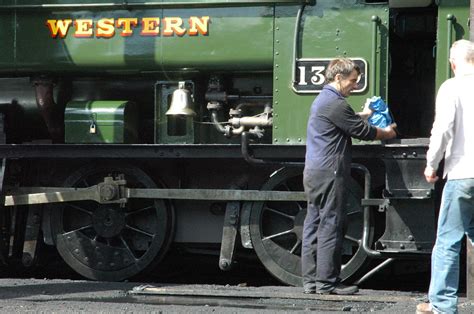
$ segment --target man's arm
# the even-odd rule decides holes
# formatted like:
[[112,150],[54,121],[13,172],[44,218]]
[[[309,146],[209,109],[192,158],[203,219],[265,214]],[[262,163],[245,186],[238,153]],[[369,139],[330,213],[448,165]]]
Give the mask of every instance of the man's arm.
[[390,139],[395,138],[397,134],[395,133],[396,124],[395,123],[383,128],[376,128],[377,132],[375,138],[375,140],[386,140]]
[[426,157],[427,159],[427,165],[424,172],[424,175],[427,182],[432,183],[436,182],[439,178],[436,174],[439,164],[444,155],[448,143],[453,135],[453,129],[456,109],[454,100],[450,96],[450,89],[449,84],[454,83],[451,81],[447,81],[440,86],[436,100],[435,120],[431,132],[430,142]]

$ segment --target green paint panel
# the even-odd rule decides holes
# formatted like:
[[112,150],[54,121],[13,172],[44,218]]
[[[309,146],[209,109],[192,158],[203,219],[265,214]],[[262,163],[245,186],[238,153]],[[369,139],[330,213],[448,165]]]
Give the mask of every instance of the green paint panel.
[[65,143],[138,143],[138,130],[137,109],[135,105],[127,101],[72,101],[67,104],[65,112]]
[[[133,37],[123,37],[116,34],[111,38],[78,38],[74,36],[74,25],[69,26],[67,34],[64,38],[52,38],[45,21],[49,19],[91,19],[96,21],[103,17],[112,18],[123,18],[147,16],[161,16],[161,10],[150,10],[145,13],[141,11],[120,11],[96,12],[81,11],[69,12],[65,11],[43,12],[39,14],[33,14],[26,12],[18,14],[17,18],[19,22],[17,41],[17,66],[20,71],[29,69],[67,72],[76,71],[104,71],[117,69],[138,71],[145,68],[152,69],[158,65],[160,61],[155,56],[155,52],[160,50],[160,42],[152,38],[138,36],[139,31],[135,31]],[[35,51],[34,55],[30,51]]]
[[[306,8],[301,25],[303,35],[300,37],[302,42],[299,58],[332,58],[340,56],[365,59],[368,65],[368,74],[373,69],[372,59],[375,58],[375,78],[369,76],[368,86],[365,91],[350,96],[348,100],[356,112],[360,111],[365,99],[375,94],[387,99],[388,21],[388,8],[384,5],[360,5],[353,1],[327,1],[317,1],[316,6]],[[298,94],[292,90],[293,37],[297,12],[297,8],[276,7],[275,30],[274,89],[274,111],[273,144],[304,144],[306,136],[306,127],[310,106],[317,94]],[[373,44],[374,23],[371,18],[377,15],[381,21],[377,26],[375,54]]]
[[[238,71],[242,69],[271,71],[273,64],[273,34],[274,10],[273,6],[257,6],[253,7],[219,8],[152,9],[146,10],[113,10],[107,11],[95,10],[43,10],[36,12],[18,10],[16,16],[17,23],[16,56],[16,66],[20,72],[38,71],[75,72],[117,72],[122,73],[157,72],[177,70],[183,71],[224,70]],[[94,36],[84,38],[75,37],[76,25],[70,24],[65,38],[53,37],[46,23],[47,19],[66,20],[89,19],[93,21]],[[138,23],[130,37],[120,36],[121,28],[115,28],[115,34],[109,38],[99,38],[95,35],[98,20],[104,18],[138,18]],[[201,17],[209,16],[208,34],[189,35],[189,16]],[[178,17],[182,19],[182,28],[187,31],[183,36],[174,35],[164,36],[165,17]],[[142,26],[141,22],[143,17],[155,17],[160,19],[160,34],[156,36],[141,36]],[[9,23],[4,25],[0,34],[4,37],[12,38],[11,34],[14,30],[11,18]],[[7,47],[13,47],[12,41]]]
[[470,0],[440,0],[438,10],[438,28],[436,48],[436,90],[448,78],[452,76],[448,59],[449,55],[449,48],[454,41],[461,39],[469,39],[469,10]]
[[169,70],[185,69],[190,70],[194,69],[201,70],[221,69],[240,70],[244,68],[248,70],[271,70],[273,65],[273,33],[274,11],[273,7],[248,7],[244,8],[188,9],[176,9],[164,10],[163,16],[168,17],[178,16],[187,21],[190,16],[210,16],[209,32],[208,36],[173,36],[162,39],[163,46],[162,59],[164,69]]

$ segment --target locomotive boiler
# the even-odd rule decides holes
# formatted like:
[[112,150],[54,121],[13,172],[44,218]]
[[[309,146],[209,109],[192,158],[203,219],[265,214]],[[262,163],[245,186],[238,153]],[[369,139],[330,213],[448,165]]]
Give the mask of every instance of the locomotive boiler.
[[353,59],[363,69],[358,88],[348,100],[357,112],[367,97],[380,96],[387,101],[398,125],[400,138],[382,143],[355,142],[348,218],[349,222],[343,250],[343,280],[354,280],[370,271],[371,261],[398,258],[423,258],[430,254],[433,245],[439,186],[428,185],[422,176],[430,128],[433,120],[436,88],[451,75],[447,55],[452,41],[469,37],[469,1],[465,0],[334,0],[208,0],[202,1],[2,0],[0,4],[0,123],[1,185],[2,197],[0,256],[4,264],[35,265],[42,244],[55,247],[64,261],[78,274],[93,280],[123,280],[153,271],[173,247],[200,254],[214,254],[221,270],[229,270],[242,254],[254,254],[270,273],[286,284],[301,285],[300,259],[302,226],[306,211],[302,182],[305,147],[306,127],[310,105],[324,84],[324,72],[331,58],[341,56]]

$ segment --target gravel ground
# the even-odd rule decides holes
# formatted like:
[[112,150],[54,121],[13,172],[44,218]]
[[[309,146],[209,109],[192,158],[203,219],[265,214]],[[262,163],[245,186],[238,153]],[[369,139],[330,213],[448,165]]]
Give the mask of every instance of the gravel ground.
[[[358,295],[349,297],[306,295],[302,294],[300,288],[277,286],[253,287],[222,285],[175,285],[171,284],[147,286],[143,287],[142,283],[124,282],[118,283],[75,280],[23,279],[0,279],[0,313],[214,313],[270,313],[347,312],[414,313],[416,304],[424,299],[425,295],[418,293],[372,290],[362,289]],[[474,313],[474,304],[461,298],[460,313]]]

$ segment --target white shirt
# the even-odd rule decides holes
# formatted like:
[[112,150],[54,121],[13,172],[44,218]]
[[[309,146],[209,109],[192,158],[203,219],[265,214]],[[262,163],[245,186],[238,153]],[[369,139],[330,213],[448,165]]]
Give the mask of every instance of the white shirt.
[[444,172],[443,177],[448,176],[448,179],[459,179],[474,178],[474,71],[463,75],[459,75],[444,82],[439,89],[436,101],[436,115],[431,134],[429,148],[427,154],[427,168],[431,168],[431,170],[437,170],[440,162],[444,155],[445,159]]

